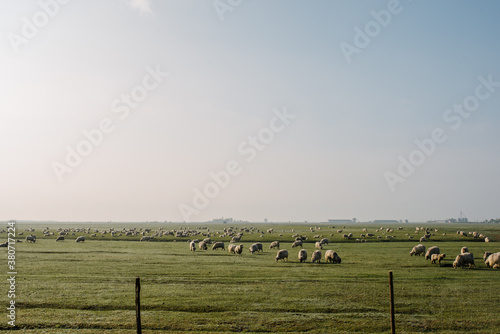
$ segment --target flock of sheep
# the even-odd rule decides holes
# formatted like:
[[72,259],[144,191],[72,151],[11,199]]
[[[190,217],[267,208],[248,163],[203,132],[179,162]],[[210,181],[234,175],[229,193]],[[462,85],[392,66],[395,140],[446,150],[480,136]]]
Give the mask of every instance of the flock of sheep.
[[[436,262],[441,265],[441,261],[446,257],[446,253],[440,253],[439,247],[435,246],[429,247],[426,252],[426,245],[419,244],[413,248],[410,252],[410,256],[416,255],[421,256],[419,255],[425,254],[425,260],[431,260],[431,264],[435,264]],[[476,268],[473,253],[469,252],[468,247],[462,247],[461,253],[457,255],[453,263],[453,268],[462,267]],[[483,259],[487,267],[496,269],[500,268],[500,252],[495,253],[489,252],[484,252]]]
[[[328,239],[324,238],[320,241],[315,243],[315,247],[319,249],[314,251],[311,257],[311,263],[321,263],[322,254],[321,250],[325,244],[329,244]],[[212,244],[212,240],[206,237],[203,241],[195,240],[197,239],[189,241],[189,250],[194,252],[197,248],[197,243],[200,250],[208,250],[208,245]],[[325,262],[341,264],[341,259],[335,251],[331,250],[326,250],[325,255]],[[234,254],[241,255],[244,248],[243,244],[234,244],[232,243],[228,245],[228,251]],[[282,249],[277,252],[275,259],[276,262],[280,260],[284,261],[288,261],[289,253],[287,249]],[[248,250],[252,254],[260,252],[263,252],[263,245],[259,242],[251,244]],[[306,262],[308,257],[307,249],[300,249],[297,256],[298,256],[299,262]],[[304,237],[297,236],[295,240],[292,244],[292,248],[303,246]],[[220,241],[218,242],[214,242],[212,246],[212,250],[220,249],[225,250],[225,243]],[[270,249],[276,248],[280,248],[280,241],[272,241],[269,246]]]
[[[189,249],[194,252],[196,249],[207,250],[210,244],[213,251],[219,249],[225,250],[225,244],[221,241],[212,241],[211,237],[231,237],[231,242],[228,246],[228,251],[233,254],[242,255],[244,248],[243,244],[238,244],[244,233],[259,233],[261,238],[265,233],[275,233],[274,229],[262,230],[255,227],[243,227],[238,231],[235,227],[224,228],[222,232],[212,232],[206,227],[199,227],[197,231],[190,228],[179,228],[179,230],[165,230],[160,226],[155,232],[148,228],[115,229],[103,230],[84,228],[60,228],[54,233],[47,228],[42,230],[44,236],[58,235],[56,241],[66,240],[64,236],[74,235],[76,243],[85,241],[85,237],[77,234],[90,234],[90,237],[96,237],[98,232],[102,236],[109,234],[113,236],[141,236],[140,241],[150,241],[157,237],[170,235],[176,237],[190,237],[202,235],[206,237],[201,242],[197,239],[189,240]],[[425,255],[425,259],[430,260],[432,264],[440,264],[446,256],[437,246],[426,248],[422,243],[411,249],[410,255]],[[457,255],[453,263],[453,267],[475,267],[473,254],[468,251],[467,247],[463,247],[461,253]],[[313,236],[314,239],[322,239],[314,243],[316,249],[311,255],[311,262],[321,263],[323,245],[329,245],[329,240],[318,234]],[[290,248],[301,247],[296,256],[301,263],[308,260],[308,251],[302,247],[307,237],[296,234]],[[484,252],[483,257],[487,268],[500,268],[500,253]],[[270,243],[269,249],[278,249],[275,261],[288,261],[289,253],[288,249],[280,249],[280,242],[276,240]],[[421,242],[428,241],[439,231],[428,227],[415,227],[415,233],[425,233],[420,239]],[[463,237],[469,237],[489,242],[489,238],[478,232],[471,232],[457,231],[457,234]],[[341,263],[341,258],[334,250],[325,250],[325,262],[336,263]],[[356,242],[365,242],[370,238],[376,237],[378,239],[382,238],[364,228]],[[392,234],[393,228],[378,228],[373,232],[382,232],[386,239],[393,239],[397,237]],[[251,244],[248,250],[251,254],[263,252],[263,245],[259,242]],[[343,233],[344,229],[336,230],[344,239],[353,239],[353,233]],[[36,235],[31,233],[25,237],[25,242],[30,243],[36,242]],[[310,227],[310,232],[314,233],[322,227]],[[8,243],[1,243],[0,247],[6,247]],[[407,232],[408,240],[414,238]],[[24,231],[34,232],[33,227]],[[403,226],[396,229],[402,230]],[[19,236],[24,234],[20,231]]]

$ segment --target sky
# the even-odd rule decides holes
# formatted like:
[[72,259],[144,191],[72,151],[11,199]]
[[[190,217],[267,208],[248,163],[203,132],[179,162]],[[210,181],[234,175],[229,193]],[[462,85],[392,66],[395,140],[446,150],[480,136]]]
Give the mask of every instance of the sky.
[[195,0],[51,0],[25,1],[5,0],[0,6],[0,220],[113,221],[150,221],[201,222],[226,216],[245,221],[322,222],[331,219],[396,219],[420,221],[458,217],[461,212],[473,221],[500,217],[500,43],[499,3],[495,1],[417,1]]

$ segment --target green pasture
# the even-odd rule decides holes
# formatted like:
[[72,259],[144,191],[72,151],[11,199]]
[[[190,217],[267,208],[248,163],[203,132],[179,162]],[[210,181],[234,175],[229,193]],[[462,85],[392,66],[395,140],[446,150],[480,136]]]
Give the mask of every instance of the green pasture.
[[[218,237],[230,224],[209,225],[197,224],[117,224],[94,225],[73,224],[48,226],[36,224],[34,232],[24,232],[18,240],[31,233],[38,235],[36,243],[16,243],[16,309],[18,333],[135,333],[135,277],[140,276],[143,333],[220,333],[243,332],[319,333],[390,333],[388,272],[393,270],[397,333],[498,333],[500,326],[500,297],[499,292],[500,270],[487,269],[482,259],[483,251],[500,252],[500,226],[496,224],[432,224],[432,235],[426,246],[438,246],[447,256],[441,265],[432,265],[422,257],[408,255],[424,232],[415,233],[415,224],[388,226],[362,225],[334,226],[327,224],[247,224],[258,228],[262,232],[244,233],[240,243],[244,244],[245,250],[241,257],[227,252],[230,237]],[[79,228],[87,226],[97,230],[131,228],[170,229],[208,227],[213,241],[225,241],[226,250],[189,251],[188,239],[204,239],[201,235],[184,238],[161,236],[149,242],[139,242],[140,236],[128,237],[97,233],[95,238],[83,233],[66,235],[66,241],[55,242],[56,235],[43,238],[42,229]],[[315,235],[331,240],[322,250],[333,249],[342,257],[342,264],[326,264],[323,256],[321,264],[311,264],[310,258],[314,249]],[[463,246],[467,246],[475,257],[476,269],[453,269],[452,262]],[[298,263],[297,254],[300,248],[291,248],[294,233],[309,237],[303,247],[308,251],[308,263]],[[276,250],[269,250],[270,241],[279,240],[281,249],[287,249],[290,254],[288,262],[275,262]],[[456,230],[480,232],[489,237],[490,243],[468,237],[457,236]],[[254,242],[263,242],[264,253],[250,255],[248,248]],[[0,285],[2,304],[7,305],[7,282],[3,279]],[[0,270],[7,277],[7,249],[0,248],[4,254]],[[363,243],[355,241],[363,232],[377,234]],[[352,241],[341,238],[344,233],[354,233]],[[10,330],[4,315],[0,329]],[[81,244],[73,240],[83,234],[87,240]],[[234,230],[239,232],[243,225],[231,224]],[[17,233],[29,227],[17,225]],[[384,226],[384,232],[374,230]]]

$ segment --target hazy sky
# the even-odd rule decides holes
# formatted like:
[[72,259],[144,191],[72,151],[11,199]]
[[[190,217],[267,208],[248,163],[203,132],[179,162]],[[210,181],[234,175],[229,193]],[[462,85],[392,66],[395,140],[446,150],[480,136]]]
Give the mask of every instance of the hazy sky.
[[334,218],[429,220],[457,217],[461,210],[470,219],[500,218],[500,42],[500,3],[493,1],[426,1],[192,0],[161,1],[157,0],[54,0],[24,1],[6,0],[1,2],[0,79],[0,219],[80,221],[205,221],[220,216],[253,221],[323,221]]

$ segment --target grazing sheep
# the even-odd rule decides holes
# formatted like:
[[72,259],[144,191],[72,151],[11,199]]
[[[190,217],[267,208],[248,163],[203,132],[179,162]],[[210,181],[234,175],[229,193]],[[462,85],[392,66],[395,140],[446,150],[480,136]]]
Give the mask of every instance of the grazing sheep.
[[441,263],[441,260],[445,258],[446,254],[442,253],[444,254],[432,254],[431,257],[431,264],[436,264],[436,260],[440,266]]
[[337,253],[332,250],[327,250],[325,253],[325,260],[326,262],[330,262],[336,264],[336,263],[340,264],[341,263],[341,259],[338,255]]
[[207,245],[204,241],[200,241],[198,245],[199,249],[202,250],[207,250]]
[[149,236],[144,236],[142,237],[141,237],[140,241],[149,241],[153,238]]
[[306,261],[307,259],[307,251],[305,249],[301,249],[298,254],[298,258],[301,263]]
[[487,258],[492,254],[494,253],[490,252],[486,252],[488,251],[484,252],[483,256],[483,260],[486,261]]
[[468,253],[469,251],[467,247],[462,247],[461,252],[461,254]]
[[270,244],[269,248],[271,249],[275,248],[279,248],[280,244],[279,241],[274,241]]
[[202,241],[206,243],[204,244],[208,244],[207,245],[212,243],[211,239],[210,238],[206,238]]
[[282,249],[277,252],[277,256],[275,258],[276,263],[279,260],[285,261],[285,258],[287,262],[288,260],[288,255],[289,255],[287,250],[286,249]]
[[322,244],[320,242],[316,242],[315,244],[315,248],[320,249],[322,249]]
[[252,254],[259,251],[259,249],[257,245],[258,244],[253,243],[255,244],[252,244],[249,248],[249,252]]
[[466,265],[470,266],[468,267],[473,267],[475,268],[474,258],[472,253],[463,253],[465,254],[460,254],[458,255],[453,263],[453,268],[462,267],[462,268]]
[[36,236],[31,235],[27,235],[29,236],[26,236],[25,240],[26,242],[30,242],[35,243],[36,241]]
[[263,247],[262,243],[258,242],[254,244],[257,245],[258,251],[263,252]]
[[236,246],[235,244],[229,244],[228,247],[228,251],[231,253],[235,254],[235,250]]
[[485,237],[484,242],[488,242],[491,240],[487,237]]
[[212,250],[216,250],[220,248],[223,250],[225,250],[225,247],[224,242],[215,242],[212,247]]
[[64,241],[65,240],[64,236],[58,236],[56,239],[56,241]]
[[426,260],[430,260],[433,253],[434,254],[439,254],[440,252],[440,251],[439,247],[435,246],[429,247],[426,253],[425,258]]
[[425,242],[426,240],[426,239],[424,236],[420,238],[420,242]]
[[329,244],[329,240],[325,238],[324,238],[320,240],[320,242],[322,245],[325,244]]
[[348,234],[343,234],[343,238],[346,239],[350,238],[349,237]]
[[353,236],[353,234],[351,233],[348,234],[348,239],[351,239]]
[[85,237],[84,236],[80,236],[76,238],[75,241],[76,242],[83,242],[85,241]]
[[314,251],[312,255],[311,260],[312,263],[316,262],[320,263],[322,255],[321,250],[317,250],[315,251]]
[[303,244],[302,240],[297,240],[292,244],[292,248],[302,246]]
[[414,247],[413,248],[410,253],[410,256],[416,255],[420,256],[421,254],[425,254],[426,247],[424,245],[420,244]]
[[494,269],[500,268],[500,252],[498,252],[496,253],[490,254],[485,261],[486,266],[489,268],[496,268]]
[[242,254],[243,250],[243,244],[240,244],[236,246],[234,250],[234,253],[240,255]]
[[191,241],[189,245],[189,246],[190,251],[194,251],[192,252],[196,251],[196,248],[195,241]]

